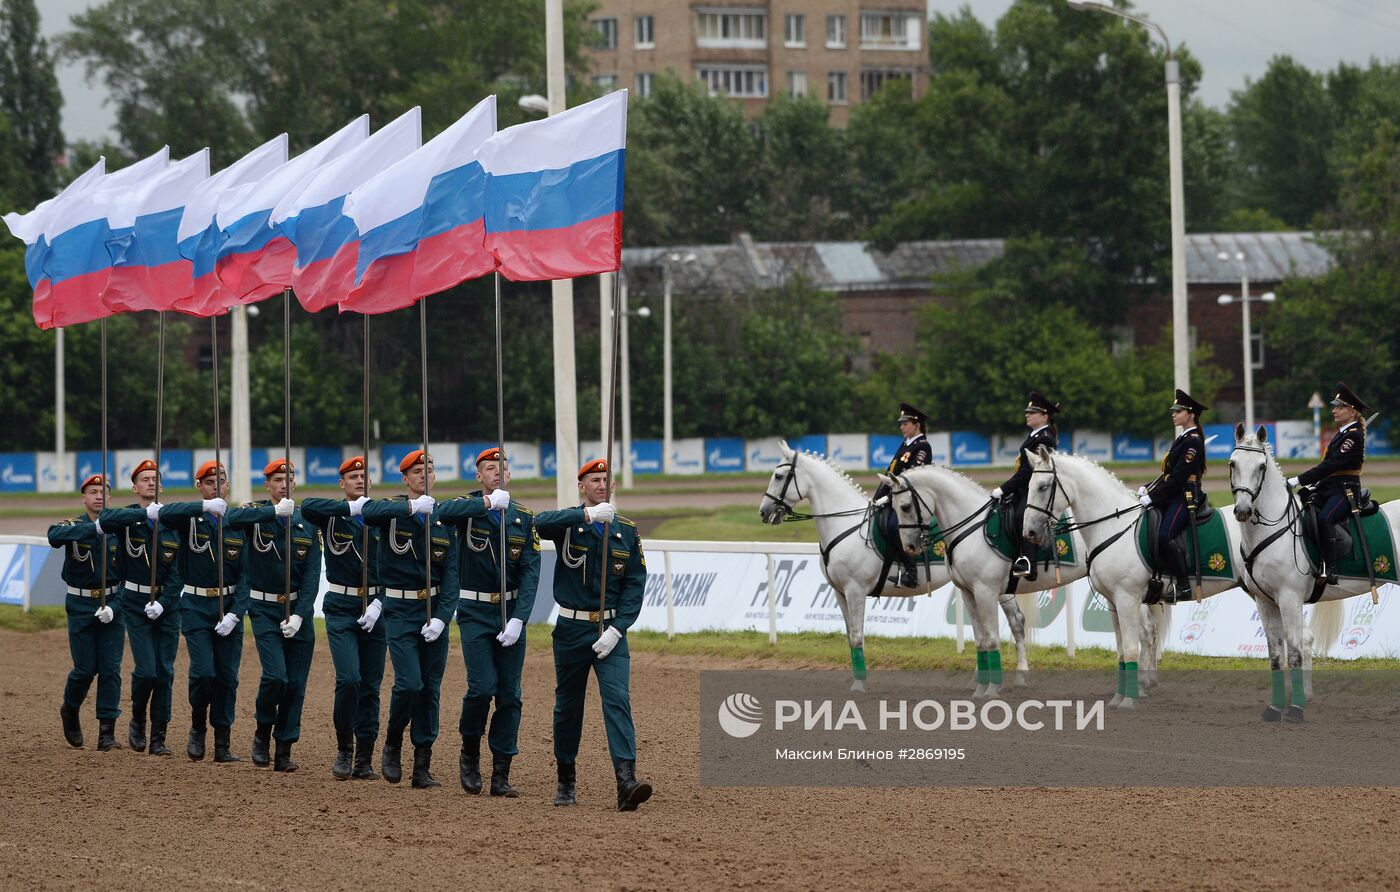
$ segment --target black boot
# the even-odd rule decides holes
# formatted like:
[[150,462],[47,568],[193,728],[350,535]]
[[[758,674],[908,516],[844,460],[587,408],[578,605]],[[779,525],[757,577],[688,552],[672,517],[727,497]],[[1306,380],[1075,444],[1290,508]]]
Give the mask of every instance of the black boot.
[[291,759],[292,742],[278,740],[275,745],[274,771],[281,772],[293,772],[297,770],[299,764]]
[[477,736],[465,736],[462,740],[462,744],[459,760],[459,780],[464,791],[470,794],[479,794],[482,788],[482,779],[480,771],[480,748],[481,738]]
[[378,780],[380,776],[372,769],[372,759],[375,743],[373,739],[357,739],[353,768],[351,776],[356,779]]
[[130,720],[128,734],[128,743],[131,749],[136,752],[145,752],[148,743],[145,717],[133,715]]
[[556,795],[553,801],[554,806],[576,806],[576,768],[574,763],[558,763],[557,768],[558,783]]
[[196,713],[188,736],[187,747],[187,757],[193,761],[200,761],[204,759],[206,750],[206,739],[207,727],[203,720],[203,715]]
[[618,760],[615,767],[617,781],[618,811],[633,811],[652,796],[653,789],[650,783],[635,777],[635,760]]
[[1165,593],[1163,601],[1169,604],[1182,603],[1192,600],[1192,592],[1185,545],[1179,538],[1169,542],[1164,552],[1165,557],[1173,577],[1173,588]]
[[912,562],[901,558],[901,570],[898,585],[902,588],[916,588],[919,584],[916,568]]
[[1343,542],[1338,527],[1334,525],[1331,530],[1330,538],[1326,539],[1325,576],[1324,580],[1327,585],[1334,585],[1338,584],[1337,563],[1350,551],[1351,541],[1346,541],[1344,549]]
[[1020,555],[1014,560],[1012,568],[1012,575],[1021,578],[1027,578],[1031,577],[1034,570],[1034,567],[1029,558],[1024,555]]
[[440,782],[433,778],[430,772],[432,749],[431,745],[414,747],[414,764],[411,781],[412,787],[421,789],[441,786]]
[[166,744],[166,738],[168,723],[157,723],[153,722],[151,727],[150,746],[150,754],[160,756],[167,756],[173,754]]
[[231,728],[222,728],[215,726],[214,731],[214,762],[219,763],[232,763],[241,761],[241,758],[231,752]]
[[490,781],[490,795],[509,798],[517,798],[520,794],[509,782],[509,774],[512,757],[499,755],[493,752],[492,757],[493,766]]
[[391,730],[382,751],[380,771],[387,782],[396,784],[401,781],[402,773],[401,768],[402,728],[396,734]]
[[64,738],[70,745],[76,748],[82,747],[84,743],[84,737],[81,729],[80,718],[77,710],[70,708],[65,704],[60,706],[60,715]]
[[332,766],[331,771],[335,778],[341,780],[348,779],[352,773],[352,762],[354,757],[353,748],[353,738],[350,732],[337,730],[337,754]]
[[271,724],[257,723],[251,749],[251,757],[253,764],[257,767],[267,767],[271,761],[269,751],[271,731]]
[[122,749],[115,737],[115,719],[101,719],[99,722],[99,734],[97,744],[97,749],[104,752],[115,749]]

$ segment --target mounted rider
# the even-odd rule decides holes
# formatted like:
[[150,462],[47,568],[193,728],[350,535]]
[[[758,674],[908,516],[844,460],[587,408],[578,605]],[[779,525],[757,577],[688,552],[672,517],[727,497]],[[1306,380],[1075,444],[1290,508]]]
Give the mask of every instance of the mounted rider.
[[1185,538],[1178,538],[1192,520],[1193,513],[1204,503],[1202,483],[1206,470],[1205,442],[1200,429],[1200,415],[1209,408],[1195,400],[1183,390],[1177,389],[1170,411],[1173,424],[1182,430],[1174,440],[1162,464],[1162,473],[1157,479],[1137,491],[1143,507],[1157,508],[1161,513],[1157,552],[1160,559],[1166,562],[1175,582],[1175,592],[1166,599],[1170,604],[1191,599]]
[[1024,412],[1026,426],[1032,429],[1018,449],[1013,475],[991,492],[992,497],[1003,501],[1006,521],[1003,525],[1018,552],[1011,571],[1016,576],[1034,580],[1037,576],[1034,560],[1036,545],[1025,541],[1021,535],[1027,495],[1032,469],[1024,457],[1027,452],[1034,454],[1042,446],[1052,453],[1057,449],[1058,433],[1052,417],[1061,410],[1061,403],[1051,401],[1037,390],[1030,390]]
[[[887,467],[886,474],[892,477],[902,473],[910,468],[932,463],[932,449],[926,438],[928,415],[908,403],[901,403],[897,422],[904,441]],[[901,549],[895,549],[901,565],[901,574],[898,585],[902,588],[914,588],[919,584],[913,559]],[[898,521],[893,511],[886,511],[883,519],[885,536],[888,542],[898,542],[899,535]],[[874,501],[878,508],[888,505],[891,487],[883,482],[876,490]]]
[[1333,418],[1339,424],[1339,429],[1323,452],[1321,463],[1286,481],[1290,487],[1314,486],[1313,504],[1317,506],[1320,537],[1325,548],[1325,580],[1329,585],[1336,584],[1336,563],[1351,550],[1351,537],[1344,529],[1352,504],[1362,505],[1360,476],[1364,464],[1366,440],[1366,424],[1364,417],[1372,411],[1344,382],[1338,382],[1336,395],[1331,401]]

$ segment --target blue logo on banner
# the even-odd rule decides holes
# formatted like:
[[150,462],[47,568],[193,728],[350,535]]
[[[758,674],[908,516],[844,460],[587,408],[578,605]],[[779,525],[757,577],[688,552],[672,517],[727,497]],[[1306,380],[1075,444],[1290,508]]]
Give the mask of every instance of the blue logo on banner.
[[991,449],[990,440],[986,435],[970,432],[953,432],[951,436],[952,448],[952,463],[956,465],[981,464],[989,464],[991,460]]
[[[1228,459],[1234,447],[1234,425],[1217,423],[1202,425],[1203,436],[1208,442],[1206,446],[1206,455],[1208,459]],[[1215,437],[1214,441],[1209,441],[1211,436]]]
[[1366,451],[1369,455],[1380,456],[1390,456],[1395,455],[1393,419],[1384,419],[1367,431]]
[[339,466],[342,460],[342,449],[335,447],[309,447],[305,450],[306,458],[306,467],[302,476],[305,483],[324,484],[336,484],[339,479]]
[[498,444],[482,441],[480,442],[471,442],[459,444],[459,459],[460,469],[459,473],[462,478],[470,481],[475,479],[476,471],[476,457],[483,451],[489,448],[493,448]]
[[[76,454],[76,478],[75,485],[79,484],[90,476],[101,473],[102,465],[102,453],[98,451],[81,451]],[[111,457],[109,454],[109,470],[112,463]]]
[[543,442],[540,444],[541,464],[541,476],[544,478],[552,478],[557,476],[557,456],[556,447],[553,442]]
[[1153,443],[1151,438],[1134,437],[1126,434],[1116,435],[1113,442],[1113,457],[1115,461],[1150,461],[1153,457]]
[[706,460],[705,471],[714,473],[739,472],[744,471],[744,441],[736,438],[705,439]]
[[161,460],[161,472],[164,486],[193,486],[193,451],[186,449],[171,449],[162,451]]
[[631,443],[630,461],[633,472],[643,474],[660,474],[662,470],[662,463],[663,443],[659,440],[638,440]]
[[898,450],[903,442],[903,438],[895,435],[873,434],[869,436],[869,465],[871,469],[885,470],[898,454]]
[[422,448],[420,444],[411,444],[397,443],[381,445],[382,482],[393,485],[400,483],[403,475],[399,468],[400,462],[412,451]]
[[22,544],[15,547],[7,564],[0,569],[0,603],[21,605],[24,601],[23,592],[31,587],[38,578],[44,565],[44,561],[39,552],[30,553],[30,579],[24,579],[24,552],[32,546]]
[[827,454],[828,441],[826,435],[806,435],[788,442],[790,446],[798,451],[808,451],[823,455]]
[[0,491],[9,492],[35,491],[37,487],[37,471],[36,458],[33,453],[0,453]]

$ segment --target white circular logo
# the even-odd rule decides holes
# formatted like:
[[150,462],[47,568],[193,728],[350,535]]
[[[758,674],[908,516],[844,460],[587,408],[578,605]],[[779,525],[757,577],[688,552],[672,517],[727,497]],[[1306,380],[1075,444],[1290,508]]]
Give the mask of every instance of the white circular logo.
[[732,694],[721,703],[718,712],[718,720],[723,730],[733,738],[746,738],[754,734],[761,728],[762,712],[760,702],[750,694],[740,692]]

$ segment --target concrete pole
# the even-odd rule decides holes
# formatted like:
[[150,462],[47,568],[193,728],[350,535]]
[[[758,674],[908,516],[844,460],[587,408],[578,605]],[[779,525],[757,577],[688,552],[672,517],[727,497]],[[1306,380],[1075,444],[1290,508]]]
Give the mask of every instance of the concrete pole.
[[663,449],[662,472],[667,474],[671,469],[673,442],[672,393],[672,282],[669,264],[663,264]]
[[1177,61],[1170,57],[1165,65],[1168,99],[1171,239],[1172,255],[1172,319],[1174,374],[1175,386],[1189,392],[1191,387],[1184,221],[1184,198],[1179,71]]
[[56,332],[55,355],[55,445],[56,461],[60,478],[61,490],[65,492],[71,491],[77,483],[69,476],[66,459],[66,408],[65,355],[65,335],[63,327],[57,327]]
[[[553,341],[556,432],[556,502],[560,507],[577,504],[576,473],[579,464],[573,298],[572,280],[552,281]],[[547,98],[551,115],[561,113],[566,107],[563,31],[563,0],[546,0],[546,38]]]
[[235,306],[231,312],[231,447],[228,466],[230,475],[231,496],[234,502],[242,503],[252,499],[250,391],[249,384],[248,315],[247,306]]
[[618,461],[622,469],[623,488],[629,490],[634,486],[633,470],[631,459],[631,442],[630,371],[629,306],[627,281],[624,274],[619,283],[620,288],[621,320],[620,343],[621,357],[620,384],[622,444]]
[[1245,426],[1247,431],[1253,432],[1255,428],[1252,363],[1251,322],[1249,280],[1242,261],[1242,327],[1243,373],[1245,412]]

